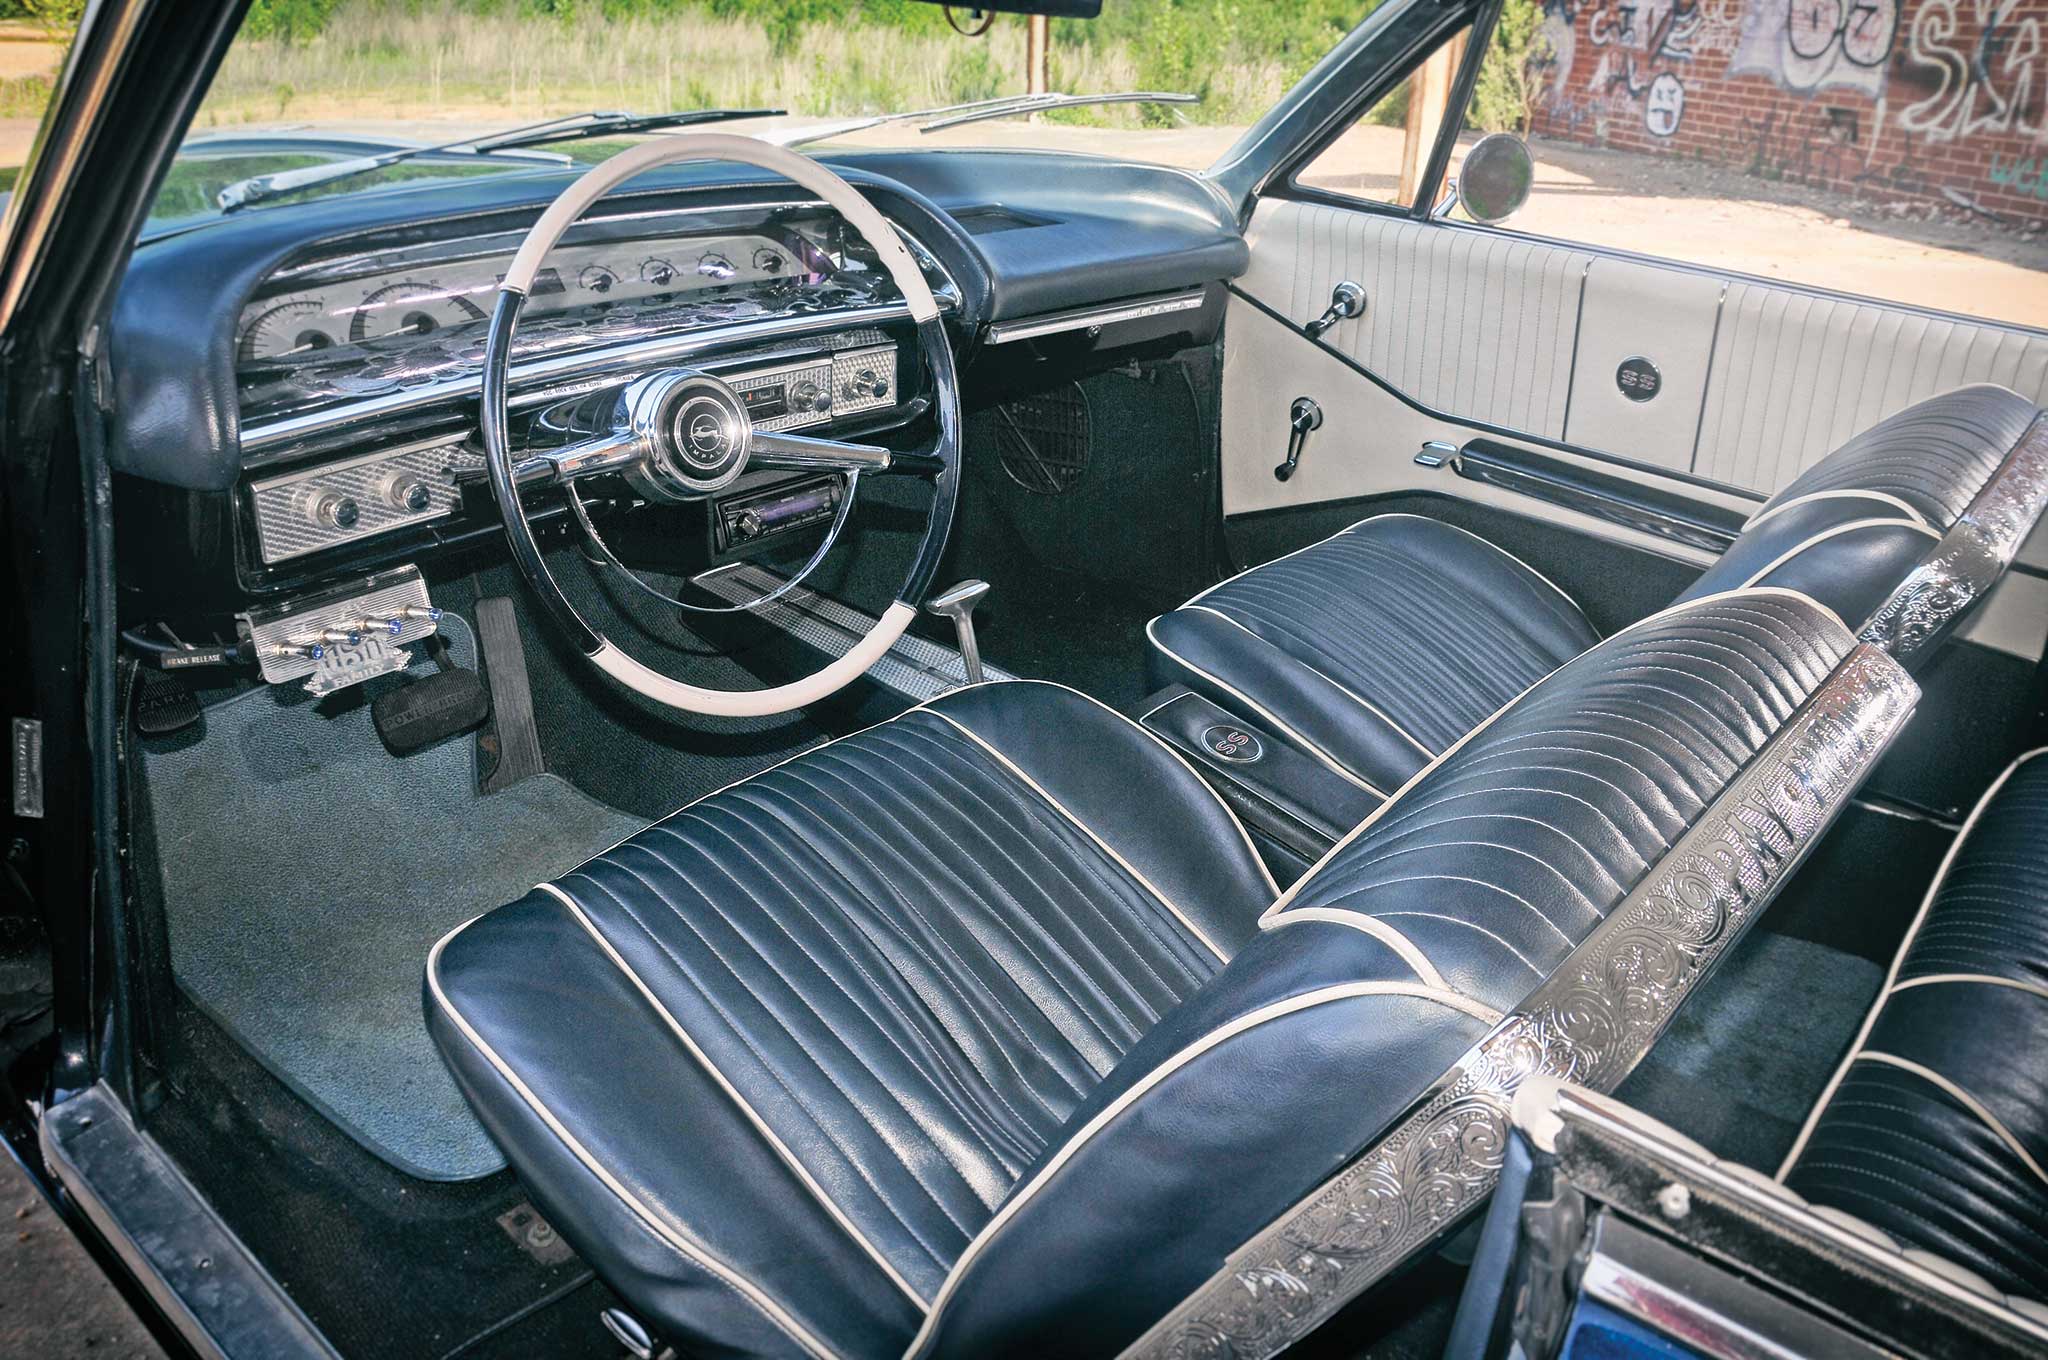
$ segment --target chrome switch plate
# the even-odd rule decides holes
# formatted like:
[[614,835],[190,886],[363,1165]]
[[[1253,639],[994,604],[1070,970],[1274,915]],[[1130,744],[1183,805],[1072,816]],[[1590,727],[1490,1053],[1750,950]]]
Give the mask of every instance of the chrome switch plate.
[[416,566],[407,566],[366,580],[349,592],[308,607],[301,601],[243,615],[264,680],[275,685],[304,679],[307,692],[324,696],[375,677],[404,669],[413,659],[408,647],[438,631],[436,619],[424,616],[403,618],[397,633],[364,631],[359,642],[321,642],[321,656],[314,658],[295,650],[320,641],[323,631],[348,631],[364,620],[397,617],[408,607],[423,611],[432,609],[427,587]]

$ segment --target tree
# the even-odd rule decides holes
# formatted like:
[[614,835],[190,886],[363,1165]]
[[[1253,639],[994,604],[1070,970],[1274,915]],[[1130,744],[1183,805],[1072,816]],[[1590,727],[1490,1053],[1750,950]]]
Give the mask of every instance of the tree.
[[1539,0],[1504,0],[1486,57],[1475,86],[1469,122],[1486,131],[1527,132],[1542,85],[1539,67],[1551,51],[1551,43],[1543,31],[1544,15]]

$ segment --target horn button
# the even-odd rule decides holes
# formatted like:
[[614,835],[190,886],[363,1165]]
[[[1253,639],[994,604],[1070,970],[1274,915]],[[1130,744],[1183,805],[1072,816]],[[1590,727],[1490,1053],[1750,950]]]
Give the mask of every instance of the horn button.
[[627,474],[637,489],[650,498],[673,501],[702,497],[729,486],[746,469],[753,433],[752,420],[739,396],[721,380],[696,370],[669,370],[642,378],[625,389],[620,398],[619,421],[639,442],[642,456]]

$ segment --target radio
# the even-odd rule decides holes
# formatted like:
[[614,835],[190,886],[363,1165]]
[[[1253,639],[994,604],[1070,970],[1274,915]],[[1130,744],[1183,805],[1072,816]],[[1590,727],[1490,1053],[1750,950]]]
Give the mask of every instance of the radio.
[[748,545],[776,534],[830,521],[838,509],[840,491],[837,479],[826,476],[718,501],[716,550],[722,552]]

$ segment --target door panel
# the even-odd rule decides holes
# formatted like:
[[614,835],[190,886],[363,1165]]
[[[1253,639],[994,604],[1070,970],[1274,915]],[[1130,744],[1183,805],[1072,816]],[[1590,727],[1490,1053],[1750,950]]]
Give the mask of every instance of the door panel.
[[[1368,292],[1367,312],[1330,330],[1322,341],[1401,396],[1447,419],[1536,437],[1656,469],[1763,496],[1780,488],[1850,435],[1929,394],[1975,380],[1999,381],[2038,401],[2048,401],[2048,335],[1524,239],[1504,232],[1312,203],[1267,199],[1256,208],[1248,233],[1252,264],[1237,289],[1298,326],[1321,313],[1338,281],[1352,279]],[[1650,357],[1665,383],[1655,400],[1633,403],[1621,395],[1615,376],[1622,359]],[[1250,497],[1257,503],[1300,503],[1321,498],[1305,481]],[[1225,407],[1253,396],[1226,381]],[[1237,364],[1238,375],[1264,366]],[[1264,439],[1254,457],[1273,452]]]
[[1556,439],[1563,435],[1582,279],[1592,255],[1494,234],[1447,232],[1406,219],[1321,205],[1269,200],[1256,210],[1250,231],[1251,265],[1238,286],[1252,298],[1300,324],[1322,313],[1336,284],[1348,278],[1364,286],[1369,299],[1364,315],[1338,323],[1322,340],[1424,406],[1490,425]]
[[1723,302],[1710,391],[1693,469],[1698,475],[1763,492],[1781,487],[1844,440],[1912,402],[1967,382],[1997,382],[2040,401],[2048,394],[2048,337],[1997,326],[1945,319],[1909,310],[1803,293],[1732,279]]
[[[1594,260],[1584,280],[1565,442],[1676,471],[1689,472],[1710,370],[1716,309],[1722,288],[1719,279],[1609,258]],[[1647,400],[1632,400],[1617,380],[1624,362],[1647,358],[1659,374],[1659,386]]]

